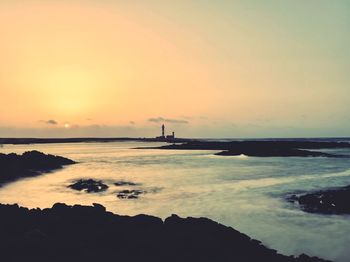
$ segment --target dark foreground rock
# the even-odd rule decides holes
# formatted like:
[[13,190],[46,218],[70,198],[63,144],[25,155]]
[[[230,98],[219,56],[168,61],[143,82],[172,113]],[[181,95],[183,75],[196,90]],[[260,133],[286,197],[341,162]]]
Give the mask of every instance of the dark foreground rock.
[[13,205],[0,205],[0,260],[16,262],[31,261],[69,262],[92,261],[163,261],[172,262],[217,261],[221,262],[230,261],[250,261],[289,262],[295,261],[314,262],[323,260],[302,255],[298,258],[283,256],[265,247],[259,242],[231,228],[224,226],[205,218],[188,218],[184,219],[174,215],[162,221],[160,218],[143,215],[132,217],[116,215],[105,211],[105,207],[94,203],[94,207],[80,206],[68,206],[64,204],[56,204],[50,209],[36,209],[30,210]]
[[10,182],[23,177],[28,177],[40,175],[42,173],[61,168],[66,165],[70,165],[76,163],[72,160],[63,157],[46,154],[42,153],[38,151],[30,151],[22,154],[23,155],[18,155],[14,153],[8,154],[4,154],[0,153],[0,186],[5,183]]
[[291,202],[297,202],[302,210],[308,212],[312,213],[329,214],[350,214],[350,186],[326,190],[314,192],[306,194],[297,195],[295,194],[291,196],[287,197],[287,200]]
[[67,186],[70,188],[79,191],[84,191],[88,193],[94,193],[106,191],[108,188],[108,186],[101,181],[96,181],[92,179],[80,179],[70,185]]

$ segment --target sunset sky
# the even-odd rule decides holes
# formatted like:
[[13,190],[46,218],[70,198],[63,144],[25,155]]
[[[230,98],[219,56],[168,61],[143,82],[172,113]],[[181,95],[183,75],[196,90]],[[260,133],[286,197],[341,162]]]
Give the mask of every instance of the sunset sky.
[[284,137],[317,136],[350,136],[350,1],[332,0],[254,0],[229,1],[181,0],[172,1],[160,0],[40,0],[0,0],[0,137],[154,136],[158,135],[161,123],[167,125],[167,132],[175,131],[180,137]]

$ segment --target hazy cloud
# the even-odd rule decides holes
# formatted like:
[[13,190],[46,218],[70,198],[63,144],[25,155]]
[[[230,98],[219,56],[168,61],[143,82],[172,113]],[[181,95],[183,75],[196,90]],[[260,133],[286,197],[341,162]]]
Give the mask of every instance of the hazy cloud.
[[191,120],[195,118],[196,117],[184,115],[181,115],[180,117],[187,120]]
[[40,120],[40,122],[50,125],[56,125],[59,123],[56,121],[51,119],[49,120]]
[[130,121],[129,124],[133,125],[137,124],[133,121]]
[[152,118],[148,119],[149,122],[160,123],[164,122],[167,123],[182,124],[186,124],[190,123],[186,120],[180,119],[172,119],[160,117],[156,117],[158,118]]

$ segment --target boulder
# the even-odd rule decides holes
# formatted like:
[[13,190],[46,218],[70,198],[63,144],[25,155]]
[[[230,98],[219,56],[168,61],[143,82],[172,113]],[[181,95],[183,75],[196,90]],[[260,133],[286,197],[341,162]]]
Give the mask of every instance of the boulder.
[[84,191],[88,193],[94,193],[106,191],[108,188],[109,187],[100,180],[98,181],[91,179],[80,179],[70,185],[67,186],[70,188],[79,191]]

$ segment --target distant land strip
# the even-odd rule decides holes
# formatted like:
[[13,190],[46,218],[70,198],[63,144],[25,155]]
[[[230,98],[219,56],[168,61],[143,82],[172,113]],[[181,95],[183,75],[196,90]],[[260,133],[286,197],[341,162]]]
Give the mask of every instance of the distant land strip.
[[155,138],[132,138],[128,137],[106,138],[96,138],[91,137],[87,138],[0,138],[0,144],[38,144],[61,143],[86,143],[101,142],[99,143],[108,142],[117,142],[130,141],[153,142],[166,142],[179,143],[184,142],[193,141],[193,139],[180,138],[176,138],[171,140],[163,140]]
[[216,155],[227,156],[234,156],[241,155],[261,157],[348,157],[350,156],[314,151],[317,149],[329,149],[350,148],[350,143],[346,142],[335,142],[301,141],[279,141],[262,140],[258,141],[232,141],[226,142],[204,141],[190,141],[180,144],[173,144],[156,147],[144,147],[142,148],[177,150],[210,150],[223,151],[216,153]]

